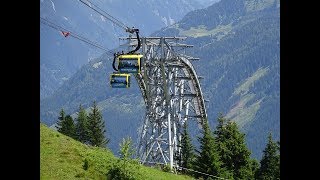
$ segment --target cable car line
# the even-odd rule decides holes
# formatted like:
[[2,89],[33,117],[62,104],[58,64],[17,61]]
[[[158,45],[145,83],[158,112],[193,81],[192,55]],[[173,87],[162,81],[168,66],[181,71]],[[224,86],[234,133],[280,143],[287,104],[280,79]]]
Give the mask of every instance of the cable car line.
[[[99,14],[113,22],[115,24],[122,28],[127,32],[132,33],[136,33],[137,38],[138,42],[138,44],[136,48],[125,54],[133,54],[140,49],[141,45],[139,35],[139,29],[131,28],[130,28],[120,21],[102,9],[90,1],[89,0],[85,0],[91,4],[89,4],[87,3],[82,0],[78,0],[82,3],[85,4],[85,5]],[[118,54],[114,54],[115,58],[114,59],[113,65],[114,64],[116,59],[120,54],[120,53]],[[119,71],[115,67],[114,70]],[[112,66],[114,67],[114,65]]]
[[97,43],[90,40],[82,36],[77,34],[77,33],[72,32],[67,29],[60,26],[50,21],[49,20],[42,17],[40,17],[41,21],[41,23],[50,27],[57,30],[58,31],[63,33],[66,38],[66,34],[65,36],[64,32],[66,32],[71,36],[88,44],[100,49],[111,55],[113,55],[113,54],[110,49],[105,48]]
[[93,3],[91,1],[87,0],[85,0],[94,6],[95,7],[93,7],[87,3],[82,0],[78,0],[82,3],[104,17],[108,19],[117,25],[122,28],[127,32],[131,32],[129,27],[127,26],[123,23],[103,10]]
[[[110,75],[110,81],[111,87],[117,88],[122,87],[126,87],[126,88],[130,87],[130,73],[136,74],[141,72],[141,68],[140,63],[141,63],[141,59],[144,56],[137,53],[136,52],[140,49],[141,45],[139,34],[139,29],[135,28],[134,27],[130,28],[120,21],[91,2],[92,1],[86,0],[86,2],[83,0],[78,0],[82,3],[99,14],[125,30],[125,32],[132,33],[130,34],[136,33],[136,37],[138,42],[136,48],[126,53],[125,54],[122,50],[122,53],[116,52],[118,53],[114,53],[114,56],[112,66],[115,71],[114,73]],[[116,65],[116,61],[118,62],[117,67]]]
[[47,19],[40,17],[41,21],[42,19],[41,23],[46,25],[61,32],[66,31],[64,32],[69,32],[69,35],[73,37],[86,43],[96,47],[104,51],[111,51],[107,49],[97,43],[94,42],[86,38],[75,33],[68,30],[67,29],[60,26],[52,22]]
[[[113,53],[114,58],[113,59],[112,67],[117,72],[113,72],[110,77],[110,82],[111,86],[116,88],[123,87],[127,88],[130,87],[130,73],[136,74],[141,72],[141,68],[140,63],[143,56],[136,52],[140,49],[141,45],[139,34],[139,29],[135,28],[134,27],[130,28],[120,21],[88,0],[84,1],[85,0],[78,0],[82,3],[99,14],[112,22],[123,29],[127,32],[132,34],[135,33],[137,38],[138,42],[137,46],[132,50],[126,53],[122,52]],[[112,54],[111,51],[96,43],[84,37],[70,31],[44,18],[40,17],[42,23],[61,32],[65,37],[69,36],[69,35],[82,41],[105,51],[110,54]],[[116,59],[118,63],[116,68]]]

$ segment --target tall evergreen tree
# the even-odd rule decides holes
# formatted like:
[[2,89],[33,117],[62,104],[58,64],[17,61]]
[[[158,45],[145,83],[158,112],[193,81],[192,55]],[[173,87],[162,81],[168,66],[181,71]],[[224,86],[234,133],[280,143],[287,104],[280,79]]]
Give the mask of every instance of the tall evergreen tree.
[[[224,142],[226,137],[225,132],[225,125],[227,121],[228,120],[224,118],[222,114],[223,113],[219,113],[218,118],[217,117],[218,124],[215,131],[214,132],[215,136],[216,134],[216,140],[218,143],[218,146],[222,145],[220,144],[219,143],[220,142]],[[220,146],[219,148],[221,148]]]
[[73,119],[70,115],[66,115],[63,109],[61,109],[60,114],[60,116],[58,118],[57,127],[56,125],[58,132],[59,132],[70,137],[75,138],[75,127]]
[[105,123],[102,117],[102,115],[97,106],[95,100],[93,103],[92,112],[89,113],[88,118],[89,139],[89,143],[94,146],[104,147],[109,141],[109,139],[106,139],[104,134],[106,130],[105,129]]
[[279,151],[280,147],[280,143],[277,143],[272,140],[272,137],[271,132],[268,137],[268,142],[264,151],[263,152],[263,156],[260,163],[261,165],[260,169],[258,170],[257,177],[258,180],[273,180],[280,179],[280,155]]
[[258,179],[256,178],[260,167],[260,165],[258,161],[259,160],[253,159],[251,159],[251,170],[254,177],[254,179]]
[[246,146],[245,141],[245,134],[241,133],[236,123],[226,119],[220,114],[218,118],[218,124],[216,129],[214,132],[215,136],[216,134],[217,149],[221,157],[223,163],[222,167],[226,168],[229,172],[233,172],[233,179],[254,179],[254,173],[252,170],[254,169],[253,165],[255,165],[250,158],[251,153]]
[[[187,120],[184,124],[183,129],[183,133],[181,139],[181,154],[182,152],[181,159],[181,163],[180,165],[185,168],[192,169],[192,164],[194,160],[195,156],[194,152],[194,148],[192,144],[190,136],[188,132],[188,129]],[[185,173],[189,171],[183,170],[184,174]]]
[[65,118],[65,127],[66,131],[65,135],[66,135],[75,139],[76,139],[75,126],[73,118],[69,115],[68,114]]
[[76,130],[76,134],[77,140],[83,143],[88,143],[89,139],[89,135],[88,122],[87,114],[84,108],[83,108],[80,103],[79,110],[77,119]]
[[[194,162],[195,168],[196,170],[212,175],[227,178],[229,175],[227,171],[226,170],[220,167],[224,164],[220,161],[220,156],[217,150],[217,145],[211,130],[210,129],[207,120],[205,120],[203,124],[203,128],[202,132],[203,136],[199,138],[198,138],[200,145],[200,151],[196,150],[198,153],[197,159],[195,163]],[[199,177],[208,178],[208,176],[204,175],[196,174],[194,175],[198,178]]]
[[64,127],[66,126],[64,126],[65,122],[65,116],[66,116],[64,111],[63,108],[60,110],[60,114],[59,112],[60,116],[58,117],[57,126],[56,124],[57,131],[63,134],[65,134],[65,130],[66,131]]

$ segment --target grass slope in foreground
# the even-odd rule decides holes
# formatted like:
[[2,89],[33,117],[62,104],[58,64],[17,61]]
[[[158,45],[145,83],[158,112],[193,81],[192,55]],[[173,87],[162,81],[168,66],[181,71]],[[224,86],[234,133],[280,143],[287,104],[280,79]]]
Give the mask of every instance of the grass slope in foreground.
[[[88,146],[77,141],[54,130],[49,128],[45,125],[41,124],[40,127],[40,179],[106,179],[106,174],[112,168],[113,163],[117,163],[117,159],[110,150],[102,148]],[[190,177],[168,173],[152,168],[146,167],[141,165],[137,172],[139,179],[159,179],[163,180],[168,179],[168,180],[175,179],[193,179]],[[89,166],[87,170],[84,170],[83,166],[85,161],[86,158]]]

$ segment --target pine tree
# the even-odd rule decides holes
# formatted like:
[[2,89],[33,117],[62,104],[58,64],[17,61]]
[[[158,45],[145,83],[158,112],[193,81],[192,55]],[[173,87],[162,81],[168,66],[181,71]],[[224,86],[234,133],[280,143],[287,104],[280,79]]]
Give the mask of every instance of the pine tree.
[[130,161],[131,160],[134,153],[135,152],[132,146],[132,141],[130,137],[125,138],[127,139],[124,138],[120,144],[120,152],[119,150],[120,155],[120,159],[121,159],[123,163],[120,164],[122,164],[121,167],[123,170],[125,174],[125,176],[129,176],[130,172],[130,171],[126,170],[128,169],[128,165]]
[[258,180],[273,180],[280,179],[280,155],[279,151],[280,147],[280,143],[279,142],[277,143],[272,140],[272,137],[271,132],[268,137],[268,142],[263,152],[263,156],[260,163],[261,165],[260,169],[258,170],[257,177]]
[[[226,122],[227,120],[223,117],[222,113],[219,113],[217,121],[218,121],[218,124],[215,131],[214,132],[215,136],[216,134],[216,138],[217,142],[224,142],[226,137],[225,134],[225,130],[224,132]],[[220,143],[219,145],[221,145]]]
[[60,116],[58,117],[57,126],[56,124],[57,131],[63,134],[65,134],[65,130],[66,131],[64,127],[66,126],[64,126],[65,120],[65,113],[63,109],[63,107],[60,112]]
[[77,140],[83,143],[88,143],[89,139],[88,121],[87,114],[84,108],[83,108],[80,103],[79,110],[77,119],[76,130],[76,134]]
[[63,109],[61,109],[60,113],[60,117],[59,115],[57,125],[56,127],[58,131],[59,132],[70,137],[75,138],[75,127],[73,119],[70,115],[66,115]]
[[[211,175],[218,176],[226,178],[228,177],[228,172],[224,171],[226,170],[222,168],[221,169],[222,163],[220,160],[220,155],[218,154],[217,147],[214,137],[209,127],[207,120],[205,120],[203,124],[203,128],[202,132],[203,136],[199,138],[198,138],[200,145],[200,151],[195,150],[198,152],[197,161],[194,163],[195,167],[195,169],[201,172],[203,172]],[[198,178],[201,177],[206,178],[209,176],[204,175],[196,174],[194,175]]]
[[[277,143],[278,147],[277,151],[278,149],[278,155],[276,157],[278,158],[276,159],[277,161],[276,176],[277,179],[280,179],[280,139]],[[270,135],[271,137],[271,132]],[[272,140],[272,137],[271,138]]]
[[107,175],[107,179],[111,179],[118,180],[118,179],[129,180],[141,179],[140,169],[140,165],[138,160],[134,159],[131,158],[134,154],[135,150],[132,146],[132,141],[130,137],[126,137],[128,138],[122,140],[120,144],[120,149],[119,154],[120,152],[120,159],[118,159],[117,163],[114,163],[111,168],[108,172]]
[[65,135],[66,135],[75,139],[76,139],[75,126],[73,118],[69,115],[68,114],[65,118],[65,127],[66,131]]
[[251,170],[255,180],[256,179],[258,178],[256,178],[260,167],[260,166],[259,162],[255,159],[251,159],[251,164],[250,162],[251,166]]
[[132,146],[132,141],[131,137],[126,137],[128,138],[123,138],[123,139],[119,146],[120,146],[119,155],[120,153],[120,158],[125,161],[127,161],[131,160],[133,155],[134,155],[135,151],[133,147]]
[[[180,166],[184,167],[185,168],[192,169],[192,165],[195,157],[194,152],[194,148],[192,144],[191,139],[188,132],[188,129],[187,120],[184,124],[183,129],[183,133],[181,139],[181,161]],[[184,174],[185,173],[189,171],[183,170]]]
[[216,130],[213,132],[216,136],[217,148],[220,155],[223,163],[222,167],[226,168],[229,172],[233,172],[233,179],[254,179],[254,173],[252,170],[254,169],[250,155],[251,153],[246,146],[245,141],[245,134],[241,133],[236,123],[226,119],[220,114],[218,118],[218,124]]
[[89,138],[89,142],[92,146],[96,146],[103,147],[110,141],[107,139],[106,139],[104,134],[105,132],[105,123],[102,117],[101,113],[98,108],[95,101],[94,100],[92,111],[88,116],[88,120]]

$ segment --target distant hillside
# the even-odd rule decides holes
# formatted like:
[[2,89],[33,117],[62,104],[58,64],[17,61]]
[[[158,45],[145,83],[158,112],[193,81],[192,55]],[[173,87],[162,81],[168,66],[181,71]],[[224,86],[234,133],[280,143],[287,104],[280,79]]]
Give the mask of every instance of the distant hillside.
[[220,111],[227,116],[226,117],[236,121],[244,133],[246,133],[247,143],[250,149],[253,153],[253,157],[260,158],[267,139],[267,135],[270,131],[276,139],[280,139],[280,16],[279,1],[275,0],[223,0],[210,7],[190,12],[180,21],[153,34],[153,36],[188,36],[186,43],[194,45],[193,49],[189,51],[190,55],[201,58],[199,62],[194,62],[198,75],[205,77],[201,82],[205,97],[210,101],[207,105],[210,124],[213,128],[216,123],[216,117]]
[[[280,14],[279,1],[273,0],[222,0],[207,8],[190,12],[179,22],[154,33],[151,35],[158,36],[188,36],[186,43],[195,47],[187,51],[190,55],[201,58],[199,62],[193,62],[197,73],[205,78],[200,82],[205,98],[210,101],[206,103],[210,126],[215,127],[218,112],[221,112],[238,123],[242,130],[246,135],[248,145],[253,157],[260,159],[265,146],[267,134],[271,131],[276,140],[280,139]],[[51,96],[41,101],[41,121],[51,125],[56,122],[60,108],[64,108],[69,113],[75,113],[80,103],[87,107],[91,105],[93,100],[97,101],[106,122],[107,135],[111,140],[109,147],[115,153],[120,139],[129,134],[135,140],[137,136],[137,130],[141,124],[144,117],[145,109],[139,88],[133,79],[131,89],[111,89],[108,81],[109,75],[112,71],[111,60],[103,56],[85,65]]]
[[[101,148],[87,146],[75,140],[49,128],[42,124],[40,124],[40,179],[53,179],[57,180],[72,179],[106,179],[106,175],[112,166],[113,163],[116,163],[117,159],[110,150]],[[167,180],[176,179],[192,179],[191,177],[172,174],[163,172],[159,170],[152,168],[141,166],[137,171],[139,179],[162,180],[169,179]],[[84,170],[83,166],[86,158],[89,166],[87,170]]]
[[207,7],[215,3],[221,1],[219,0],[199,0],[197,1],[205,7]]

